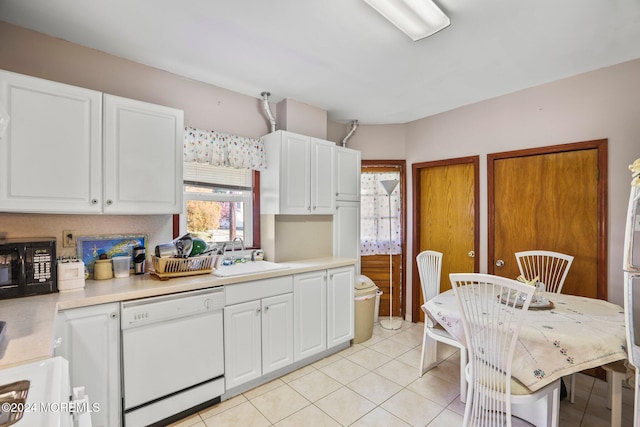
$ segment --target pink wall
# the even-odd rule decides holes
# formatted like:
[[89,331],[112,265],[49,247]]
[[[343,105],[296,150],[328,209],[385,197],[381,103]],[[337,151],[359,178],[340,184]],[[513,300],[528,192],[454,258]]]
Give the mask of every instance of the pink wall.
[[[628,202],[630,175],[627,166],[640,156],[640,60],[635,60],[492,99],[412,122],[407,125],[406,156],[409,170],[412,163],[474,155],[480,155],[480,210],[481,216],[480,249],[480,269],[487,272],[487,208],[486,157],[488,153],[606,138],[608,139],[609,179],[608,210],[609,214],[608,243],[609,257],[608,274],[609,300],[621,304],[623,288],[622,253],[625,210]],[[409,195],[408,223],[412,224],[412,207]],[[409,251],[413,251],[409,234]],[[412,189],[408,187],[408,194],[412,195]]]
[[293,100],[289,99],[285,99],[277,104],[276,111],[276,118],[277,129],[287,130],[288,131],[321,139],[327,139],[327,112],[316,107]]
[[[406,158],[406,150],[407,126],[404,124],[395,124],[393,125],[360,125],[347,143],[347,147],[362,151],[362,160],[378,160],[382,159],[401,160]],[[346,125],[343,137],[348,133],[351,125]]]
[[7,70],[88,88],[112,94],[177,108],[184,110],[185,125],[223,131],[249,137],[259,137],[269,132],[269,123],[262,107],[259,93],[254,97],[247,96],[211,85],[192,80],[52,37],[0,21],[0,68]]
[[[486,203],[486,153],[604,138],[609,140],[609,298],[619,304],[622,300],[622,280],[621,265],[624,215],[629,181],[628,164],[640,155],[640,59],[492,99],[406,124],[386,125],[361,125],[348,143],[348,147],[361,150],[363,159],[406,159],[408,168],[408,224],[412,224],[410,171],[412,163],[471,155],[481,155],[481,270],[486,271],[487,224]],[[185,124],[254,137],[269,133],[269,125],[258,95],[251,97],[188,79],[5,23],[0,20],[0,68],[90,88],[118,95],[179,108],[185,110]],[[167,239],[170,218],[154,219],[147,225],[144,217],[131,218],[124,222],[104,216],[85,220],[83,216],[58,216],[51,234],[57,237],[62,228],[69,228],[68,223],[95,231],[97,219],[109,230],[118,227],[161,229],[150,241]],[[349,125],[327,121],[327,139],[339,142],[349,131]],[[12,229],[12,215],[0,213],[0,231],[9,230],[12,236],[25,235],[28,224],[19,230]],[[35,215],[24,215],[34,224],[42,217]],[[412,230],[408,230],[408,249],[411,254]]]

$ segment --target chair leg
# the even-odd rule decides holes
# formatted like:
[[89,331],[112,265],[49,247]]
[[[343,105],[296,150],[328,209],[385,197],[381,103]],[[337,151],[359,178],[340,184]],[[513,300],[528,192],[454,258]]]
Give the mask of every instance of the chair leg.
[[467,393],[467,382],[465,372],[466,367],[467,363],[467,353],[466,349],[459,349],[460,355],[460,400],[462,403],[466,403]]
[[608,406],[611,410],[611,427],[621,427],[621,416],[622,394],[622,383],[625,377],[624,373],[616,371],[607,371],[608,391]]
[[419,372],[419,376],[422,377],[426,371],[430,369],[437,364],[437,342],[429,337],[427,333],[427,323],[425,322],[423,335],[423,339],[421,356]]
[[634,426],[640,425],[640,371],[636,370],[635,378],[634,403]]
[[570,379],[570,403],[575,403],[575,375],[577,374],[571,374]]

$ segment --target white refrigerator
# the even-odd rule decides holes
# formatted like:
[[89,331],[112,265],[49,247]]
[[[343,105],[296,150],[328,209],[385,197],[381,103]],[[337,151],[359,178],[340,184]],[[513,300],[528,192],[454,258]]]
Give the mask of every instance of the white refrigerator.
[[624,301],[628,354],[629,361],[636,369],[635,379],[634,426],[640,427],[640,325],[640,157],[629,168],[632,174],[629,202],[626,222],[623,260],[624,278]]

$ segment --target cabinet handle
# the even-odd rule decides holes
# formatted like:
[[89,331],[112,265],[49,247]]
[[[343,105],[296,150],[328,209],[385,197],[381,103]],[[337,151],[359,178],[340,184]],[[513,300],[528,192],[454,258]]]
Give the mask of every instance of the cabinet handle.
[[264,310],[266,311],[264,312],[268,311],[269,307],[270,306],[266,306]]
[[113,312],[110,314],[110,318],[112,319],[116,319],[118,318],[118,314],[117,312]]
[[91,199],[91,204],[94,205],[98,204],[98,200],[96,199]]
[[111,200],[107,200],[106,203],[108,205],[112,205],[113,203],[113,201]]
[[261,310],[259,307],[256,311],[256,314],[260,314]]
[[317,207],[315,204],[313,207],[313,210],[316,210],[317,208]]

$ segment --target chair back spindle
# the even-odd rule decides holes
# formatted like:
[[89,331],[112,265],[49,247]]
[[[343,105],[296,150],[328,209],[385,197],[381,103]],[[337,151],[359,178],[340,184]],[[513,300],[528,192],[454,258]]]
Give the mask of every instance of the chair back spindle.
[[546,292],[557,293],[561,293],[565,281],[574,258],[573,256],[551,251],[537,250],[515,252],[516,258],[521,275],[528,280],[532,280],[537,276],[539,281],[545,285]]

